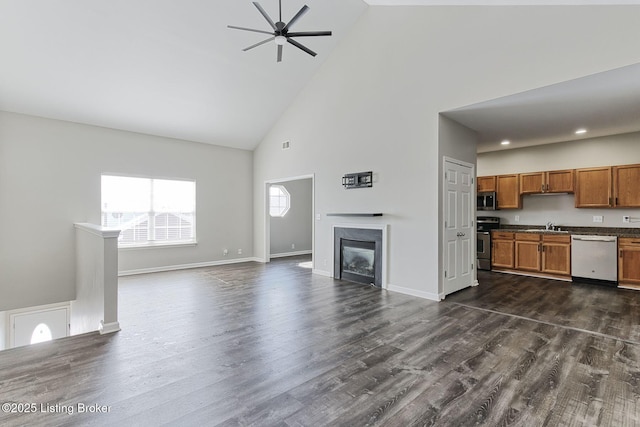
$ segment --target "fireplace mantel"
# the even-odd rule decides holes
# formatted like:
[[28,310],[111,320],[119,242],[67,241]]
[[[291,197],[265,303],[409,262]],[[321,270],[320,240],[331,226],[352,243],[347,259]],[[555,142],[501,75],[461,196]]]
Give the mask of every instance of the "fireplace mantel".
[[329,216],[333,216],[352,217],[379,217],[383,216],[383,213],[328,213],[325,215]]

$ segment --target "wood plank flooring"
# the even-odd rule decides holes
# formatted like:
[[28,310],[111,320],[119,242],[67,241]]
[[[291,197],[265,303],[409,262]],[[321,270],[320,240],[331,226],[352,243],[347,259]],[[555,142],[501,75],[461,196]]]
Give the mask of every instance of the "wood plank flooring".
[[[352,426],[382,425],[387,426],[640,426],[640,293],[480,271],[480,286],[459,292],[438,303],[318,276],[300,265],[307,257],[282,258],[265,265],[250,263],[128,277],[120,279],[120,333],[104,336],[89,334],[0,352],[0,402],[36,403],[36,412],[15,414],[0,411],[0,425],[59,425]],[[78,404],[108,406],[108,413],[78,413]]]

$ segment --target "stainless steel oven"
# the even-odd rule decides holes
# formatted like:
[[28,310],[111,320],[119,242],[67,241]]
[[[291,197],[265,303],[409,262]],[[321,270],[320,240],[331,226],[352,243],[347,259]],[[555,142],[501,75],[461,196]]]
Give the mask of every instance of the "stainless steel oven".
[[491,270],[491,238],[490,231],[493,229],[498,229],[500,226],[500,217],[477,217],[477,268],[480,270]]

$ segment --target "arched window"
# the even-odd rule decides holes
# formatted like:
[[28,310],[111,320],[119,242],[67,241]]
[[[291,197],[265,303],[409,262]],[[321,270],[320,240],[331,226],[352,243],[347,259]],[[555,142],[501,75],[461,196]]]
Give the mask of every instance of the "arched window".
[[270,185],[269,211],[271,216],[274,217],[281,217],[285,216],[288,211],[290,207],[290,195],[284,187],[280,185]]
[[52,333],[49,327],[43,323],[39,323],[35,328],[32,334],[31,338],[30,343],[33,344],[44,342],[52,340]]

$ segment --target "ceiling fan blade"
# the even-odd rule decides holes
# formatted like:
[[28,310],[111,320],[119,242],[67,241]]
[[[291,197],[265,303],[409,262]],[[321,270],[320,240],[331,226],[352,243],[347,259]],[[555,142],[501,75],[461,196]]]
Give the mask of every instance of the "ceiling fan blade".
[[228,28],[241,30],[255,32],[267,34],[272,35],[275,33],[266,31],[254,29],[242,27],[228,25]]
[[288,38],[289,37],[301,37],[320,36],[330,36],[332,35],[332,31],[315,31],[313,32],[291,32],[287,33]]
[[275,37],[271,37],[267,39],[243,49],[243,51],[247,51],[254,48],[272,41],[276,38]]
[[277,48],[277,62],[281,62],[282,61],[282,57],[283,47],[282,45],[278,45]]
[[253,2],[254,5],[268,22],[273,29],[276,30],[276,27],[274,22],[273,21],[266,12],[260,5],[259,3],[255,2]]
[[308,48],[292,39],[288,38],[287,37],[287,42],[297,47],[310,55],[315,57],[317,54]]
[[310,9],[307,5],[304,5],[298,12],[286,25],[283,30],[288,30],[290,26],[291,26],[303,15]]

